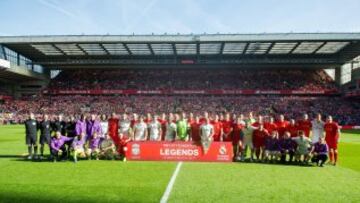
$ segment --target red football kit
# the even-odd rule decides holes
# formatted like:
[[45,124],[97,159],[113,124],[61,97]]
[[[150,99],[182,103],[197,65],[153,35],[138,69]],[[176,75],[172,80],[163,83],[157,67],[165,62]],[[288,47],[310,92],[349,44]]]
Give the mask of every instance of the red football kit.
[[191,129],[191,135],[192,141],[196,142],[200,142],[201,140],[199,132],[200,130],[200,126],[202,125],[199,121],[199,123],[194,122],[190,125]]
[[300,120],[297,122],[298,130],[303,131],[304,131],[306,137],[309,137],[310,135],[310,131],[312,127],[311,121],[307,120]]
[[214,135],[213,137],[214,141],[220,141],[221,135],[221,130],[223,127],[222,122],[218,121],[217,122],[213,121],[210,123],[213,125],[214,131]]
[[270,133],[274,132],[273,131],[277,130],[277,127],[275,123],[265,122],[264,124],[264,128]]
[[265,138],[270,135],[269,134],[266,129],[263,129],[261,132],[259,129],[255,129],[257,130],[254,130],[253,135],[253,142],[254,148],[259,148],[264,146],[265,144]]
[[286,131],[290,132],[291,137],[297,137],[298,135],[298,126],[296,125],[290,125],[292,124],[288,125],[286,128]]
[[234,124],[233,126],[232,139],[233,145],[234,145],[238,144],[241,139],[241,138],[240,134],[244,126],[242,125],[244,124]]
[[232,123],[231,119],[230,121],[225,121],[227,120],[223,121],[222,125],[223,127],[223,133],[228,135],[225,137],[224,137],[223,141],[232,141],[231,135],[230,131],[231,133],[232,127]]
[[274,124],[276,124],[279,135],[279,138],[282,138],[286,129],[289,124],[289,122],[287,121],[278,121]]
[[325,137],[326,143],[328,144],[329,148],[336,149],[337,149],[337,147],[339,136],[338,129],[339,131],[339,125],[335,122],[331,122],[333,123],[325,123],[324,128],[326,136]]

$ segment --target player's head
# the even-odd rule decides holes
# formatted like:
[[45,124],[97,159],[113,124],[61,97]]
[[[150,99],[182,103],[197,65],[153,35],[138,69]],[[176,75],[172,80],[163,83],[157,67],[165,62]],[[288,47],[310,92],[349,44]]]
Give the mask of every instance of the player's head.
[[125,120],[126,120],[128,116],[126,115],[128,114],[124,113],[122,115],[122,119]]
[[304,113],[306,114],[303,114],[303,118],[304,120],[308,120],[308,114]]
[[220,120],[223,121],[224,119],[224,114],[221,113],[220,116]]
[[229,121],[230,119],[230,113],[226,113],[225,118],[226,121]]
[[[80,120],[84,121],[86,119],[86,115],[85,114],[81,114],[80,119]],[[114,113],[113,112],[113,114],[114,114]]]
[[278,137],[278,131],[274,130],[273,132],[272,130],[271,137],[276,138]]
[[166,120],[166,114],[164,113],[161,114],[161,119],[164,120]]
[[138,120],[138,116],[139,118],[138,114],[134,113],[133,114],[133,120],[136,120],[134,121]]
[[171,122],[174,120],[174,115],[172,113],[170,114],[169,115],[167,118],[168,121]]
[[189,118],[192,119],[194,118],[194,115],[191,111],[189,114]]
[[290,119],[290,123],[291,125],[295,125],[295,120],[294,119]]
[[298,131],[298,136],[302,138],[305,136],[305,135],[304,131]]
[[182,112],[181,114],[181,118],[184,119],[186,119],[187,115],[186,116],[186,112]]
[[49,118],[50,117],[46,114],[43,115],[43,120],[47,121]]
[[147,118],[149,120],[151,120],[152,116],[151,113],[147,113],[146,119]]
[[28,116],[29,116],[29,119],[34,119],[35,117],[35,116],[31,111]]
[[240,114],[239,117],[241,120],[244,120],[244,114]]
[[73,122],[75,121],[75,116],[73,115],[70,116],[70,121]]
[[249,112],[248,117],[250,119],[254,118],[253,117],[253,112],[251,112],[253,111]]
[[91,114],[91,121],[95,121],[96,117],[96,114]]
[[153,117],[155,122],[156,121],[159,119],[159,116],[155,114]]
[[217,114],[215,114],[214,120],[217,121],[219,121],[219,115]]
[[319,112],[316,117],[317,120],[320,121],[322,120],[322,116]]
[[329,123],[333,122],[333,119],[331,115],[329,115],[328,117],[327,115],[327,120]]
[[282,113],[279,117],[279,119],[280,121],[284,121],[285,118],[283,114]]
[[263,121],[263,116],[262,115],[258,115],[258,117],[257,121],[260,123],[264,122]]
[[61,114],[59,114],[57,118],[58,118],[58,121],[62,121],[63,119],[63,115]]
[[144,116],[142,115],[139,116],[139,121],[142,122],[144,122]]
[[270,117],[269,119],[270,123],[274,123],[274,117]]
[[286,138],[290,138],[291,136],[290,132],[289,131],[285,131],[284,136]]
[[195,122],[198,123],[199,123],[200,119],[201,118],[197,115],[196,117],[195,115]]
[[105,114],[102,114],[101,116],[101,120],[104,121],[106,121],[107,117]]
[[203,114],[204,118],[208,118],[209,117],[209,113],[206,111],[205,110]]
[[242,119],[240,116],[237,118],[237,124],[241,124],[243,120]]
[[113,117],[113,119],[117,117],[116,113],[114,112],[112,112],[111,117],[112,119]]
[[60,131],[56,131],[55,136],[58,140],[61,136],[61,135]]

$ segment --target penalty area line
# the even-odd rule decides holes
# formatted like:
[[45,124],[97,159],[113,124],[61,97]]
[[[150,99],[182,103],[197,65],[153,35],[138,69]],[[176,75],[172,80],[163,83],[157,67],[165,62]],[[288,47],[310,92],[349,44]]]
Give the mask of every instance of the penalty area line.
[[169,197],[174,184],[177,176],[180,170],[182,163],[183,162],[179,162],[177,165],[175,170],[171,178],[163,195],[160,201],[160,203],[165,203],[167,202]]

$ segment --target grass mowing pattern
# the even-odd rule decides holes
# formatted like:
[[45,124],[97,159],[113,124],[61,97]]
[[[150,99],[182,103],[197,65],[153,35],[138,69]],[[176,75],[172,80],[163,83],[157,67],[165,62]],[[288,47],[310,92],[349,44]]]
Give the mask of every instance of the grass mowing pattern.
[[[175,162],[130,162],[124,163],[117,161],[80,161],[76,164],[69,162],[34,162],[26,161],[18,157],[26,152],[26,147],[24,143],[24,130],[22,126],[0,126],[0,202],[137,202],[159,202],[161,197],[176,166]],[[211,163],[184,163],[177,178],[170,196],[169,202],[276,202],[360,202],[360,134],[348,131],[341,137],[340,152],[340,165],[336,167],[328,166],[324,168],[240,163],[229,164]]]

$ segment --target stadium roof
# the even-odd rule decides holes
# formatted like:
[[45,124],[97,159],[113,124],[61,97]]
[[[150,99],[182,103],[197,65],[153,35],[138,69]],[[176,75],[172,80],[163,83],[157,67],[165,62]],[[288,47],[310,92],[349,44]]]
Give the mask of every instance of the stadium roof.
[[35,63],[51,68],[88,67],[95,67],[131,65],[141,66],[152,65],[176,65],[180,64],[195,65],[220,65],[255,66],[288,66],[313,67],[336,66],[347,62],[360,54],[360,33],[278,33],[274,34],[214,34],[192,35],[90,35],[48,36],[6,36],[0,37],[0,44],[13,50],[30,59]]

